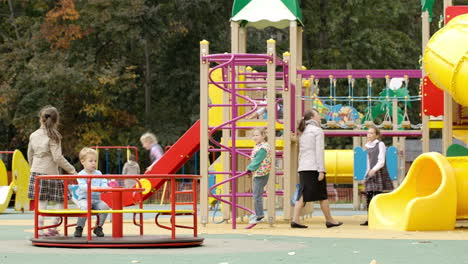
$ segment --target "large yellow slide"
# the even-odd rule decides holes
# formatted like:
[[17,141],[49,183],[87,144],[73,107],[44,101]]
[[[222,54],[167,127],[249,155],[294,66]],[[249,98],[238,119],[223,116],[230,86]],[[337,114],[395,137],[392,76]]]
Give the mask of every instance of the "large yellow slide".
[[452,157],[447,158],[440,154],[435,152],[421,154],[413,163],[406,177],[398,189],[390,193],[376,196],[372,201],[369,208],[369,228],[374,229],[381,229],[411,231],[446,230],[454,230],[456,219],[468,219],[468,199],[465,198],[468,193],[468,156]]
[[448,24],[433,35],[427,45],[423,57],[424,68],[431,80],[435,84],[440,88],[449,92],[455,101],[463,106],[468,107],[468,44],[468,14],[464,14],[452,19]]
[[[455,220],[468,219],[468,164],[468,156],[452,157],[447,158],[438,153],[424,153],[415,160],[402,184],[393,192],[376,196],[372,201],[369,208],[369,228],[410,231],[449,230],[455,229]],[[456,102],[468,108],[468,14],[457,16],[443,28],[433,35],[427,45],[423,59],[424,67],[430,78],[438,87],[448,92]],[[463,136],[467,136],[468,130],[463,130]]]

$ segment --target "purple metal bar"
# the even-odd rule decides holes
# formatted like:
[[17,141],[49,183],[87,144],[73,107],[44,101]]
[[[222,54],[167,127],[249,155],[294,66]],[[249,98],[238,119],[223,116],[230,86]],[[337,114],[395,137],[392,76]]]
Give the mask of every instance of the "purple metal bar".
[[[239,88],[236,90],[241,91],[265,91],[268,89],[266,88]],[[276,87],[276,91],[281,91],[284,89],[281,87],[277,88]]]
[[[364,130],[346,131],[334,130],[324,130],[325,136],[332,137],[345,137],[362,136],[366,136],[368,131]],[[422,135],[422,131],[418,130],[409,130],[393,131],[389,131],[381,130],[381,135],[385,137],[393,137],[397,136],[402,137],[421,137]]]
[[[232,179],[236,175],[237,169],[236,149],[235,151],[236,143],[236,122],[231,123],[231,124],[231,140],[232,144],[231,149],[231,163]],[[236,106],[236,81],[235,66],[232,61],[231,68],[231,99],[232,107],[231,109],[232,113],[232,117],[235,118],[238,116],[238,110]],[[237,180],[233,179],[231,186],[232,200],[231,198],[232,206],[232,229],[236,229],[236,225],[237,211],[235,208],[237,207]]]
[[369,69],[367,70],[298,70],[297,73],[302,75],[303,78],[309,78],[312,76],[319,79],[324,78],[329,78],[330,74],[335,78],[348,78],[351,74],[352,78],[365,78],[369,75],[372,78],[384,78],[388,75],[390,78],[397,77],[404,77],[405,75],[411,78],[422,78],[422,70],[377,70]]
[[220,59],[232,60],[245,59],[263,59],[272,60],[272,57],[266,54],[256,54],[236,53],[221,53],[219,54],[212,54],[206,55],[201,58],[204,58],[213,60]]
[[[239,73],[239,75],[243,75],[247,77],[248,78],[252,78],[265,79],[267,75],[267,73],[265,72],[246,72],[244,73]],[[276,79],[282,79],[283,77],[283,73],[279,72],[276,72],[275,75]]]
[[[231,104],[210,104],[209,106],[225,107],[227,106],[230,107],[233,105]],[[250,104],[237,104],[237,106],[254,106],[256,105]],[[257,104],[257,106],[267,106],[267,104]]]
[[291,88],[291,131],[294,133],[296,130],[296,122],[295,118],[296,104],[296,96],[295,92],[296,88],[295,84],[292,83],[290,84]]
[[[245,193],[237,193],[237,197],[252,197],[253,195],[253,193],[249,192]],[[279,196],[284,195],[284,192],[282,191],[275,191],[275,196],[277,195]],[[219,197],[231,197],[231,195],[216,195]],[[265,191],[262,195],[262,197],[267,197],[267,193]]]
[[[240,84],[266,84],[266,81],[238,81],[235,83]],[[231,81],[219,81],[215,83],[222,84],[231,84]],[[209,84],[213,84],[211,83],[209,82]]]

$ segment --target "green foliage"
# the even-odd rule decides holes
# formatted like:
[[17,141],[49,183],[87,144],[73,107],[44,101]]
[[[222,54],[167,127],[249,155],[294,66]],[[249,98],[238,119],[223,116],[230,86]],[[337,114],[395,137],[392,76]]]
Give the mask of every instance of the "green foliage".
[[[97,145],[139,145],[139,135],[148,130],[156,133],[162,145],[173,144],[199,116],[199,40],[210,40],[210,53],[221,53],[230,51],[230,32],[229,21],[232,5],[231,1],[195,0],[89,0],[85,1],[11,0],[14,10],[13,17],[7,1],[0,1],[0,142],[0,149],[26,149],[29,134],[38,127],[37,111],[44,105],[51,104],[60,109],[64,152],[69,157],[76,159],[77,152],[82,146]],[[304,65],[316,69],[347,68],[413,69],[418,67],[418,60],[421,49],[420,3],[416,1],[338,0],[301,0],[304,23]],[[288,31],[269,28],[263,31],[248,29],[248,52],[265,52],[267,38],[277,38],[278,56],[289,49]],[[145,83],[151,89],[151,111],[145,116]],[[337,141],[332,144],[337,147],[347,147],[350,143]],[[414,95],[418,86],[410,84],[409,92]],[[433,15],[438,16],[441,8],[436,4]],[[361,85],[356,94],[366,91],[365,85]],[[146,67],[148,61],[149,75]]]

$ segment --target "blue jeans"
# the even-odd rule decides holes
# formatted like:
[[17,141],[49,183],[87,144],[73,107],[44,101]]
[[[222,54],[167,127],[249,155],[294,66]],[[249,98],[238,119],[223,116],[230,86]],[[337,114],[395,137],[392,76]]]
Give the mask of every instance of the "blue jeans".
[[269,175],[265,175],[267,176],[255,177],[253,179],[253,190],[254,206],[255,212],[257,217],[264,216],[262,195],[264,191],[264,187],[268,184]]
[[[91,206],[93,210],[108,210],[110,209],[108,205],[104,202],[101,200],[92,200]],[[81,211],[82,210],[87,210],[87,199],[83,199],[78,201],[78,205]],[[99,214],[99,223],[98,225],[102,227],[105,221],[108,214],[106,213],[101,213],[103,214]],[[86,223],[87,217],[80,217],[77,222],[77,226],[84,227],[85,223]]]

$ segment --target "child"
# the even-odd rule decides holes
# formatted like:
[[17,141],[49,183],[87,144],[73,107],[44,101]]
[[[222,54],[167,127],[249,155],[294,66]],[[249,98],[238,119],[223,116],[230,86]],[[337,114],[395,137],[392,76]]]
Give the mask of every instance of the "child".
[[253,191],[255,214],[257,215],[252,215],[250,219],[249,224],[256,224],[264,219],[263,203],[262,199],[262,195],[269,178],[269,173],[271,169],[272,163],[272,159],[270,147],[267,142],[267,136],[266,132],[264,128],[254,128],[252,139],[256,144],[252,152],[252,161],[247,167],[248,173],[253,175]]
[[[70,174],[77,174],[75,168],[63,157],[61,147],[61,135],[57,129],[59,121],[59,114],[56,108],[52,106],[46,106],[41,109],[39,114],[40,128],[31,134],[28,149],[28,161],[31,167],[30,170],[31,172],[29,182],[28,199],[35,199],[35,175],[59,175],[58,167],[62,168]],[[48,201],[55,201],[58,209],[63,209],[64,193],[63,194],[64,187],[63,180],[40,180],[38,200],[39,198],[38,209],[42,210],[47,208]],[[49,236],[54,236],[59,234],[55,227],[44,232],[40,229],[40,235]],[[44,226],[44,220],[42,216],[39,216],[39,226]],[[54,225],[60,221],[59,218],[54,218]]]
[[[385,191],[389,191],[393,190],[393,185],[392,183],[385,165],[386,146],[380,139],[380,130],[376,126],[372,126],[368,128],[367,138],[368,142],[366,143],[365,147],[367,151],[367,170],[365,180],[365,188],[367,196],[367,210],[371,201],[375,196]],[[360,225],[367,226],[369,221],[365,221],[365,222]]]
[[[132,153],[129,157],[129,159],[124,165],[122,174],[125,175],[135,175],[140,174],[140,169],[139,165],[136,161],[135,155],[133,154]],[[135,184],[135,180],[133,179],[125,179],[124,182],[124,187],[127,188],[133,187]]]
[[147,132],[140,137],[140,140],[142,144],[145,149],[150,151],[150,157],[151,165],[147,168],[146,172],[150,171],[155,163],[162,157],[164,153],[162,148],[158,143],[156,136],[152,133]]
[[[96,150],[89,148],[84,147],[79,154],[80,161],[84,168],[84,169],[79,172],[78,175],[103,175],[99,170],[96,170],[97,158],[97,154]],[[87,210],[87,179],[80,178],[76,181],[78,181],[78,190],[76,191],[78,198],[78,205],[81,210]],[[92,192],[91,197],[92,201],[91,203],[92,209],[99,210],[108,210],[109,206],[104,202],[100,198],[100,192]],[[107,216],[107,212],[99,215],[99,222],[97,227],[93,231],[95,235],[99,237],[103,237],[104,235],[102,228]],[[100,178],[96,178],[91,180],[92,190],[108,187],[107,179]],[[83,228],[86,222],[87,218],[85,217],[80,217],[77,222],[77,226],[74,233],[74,237],[82,237]]]

